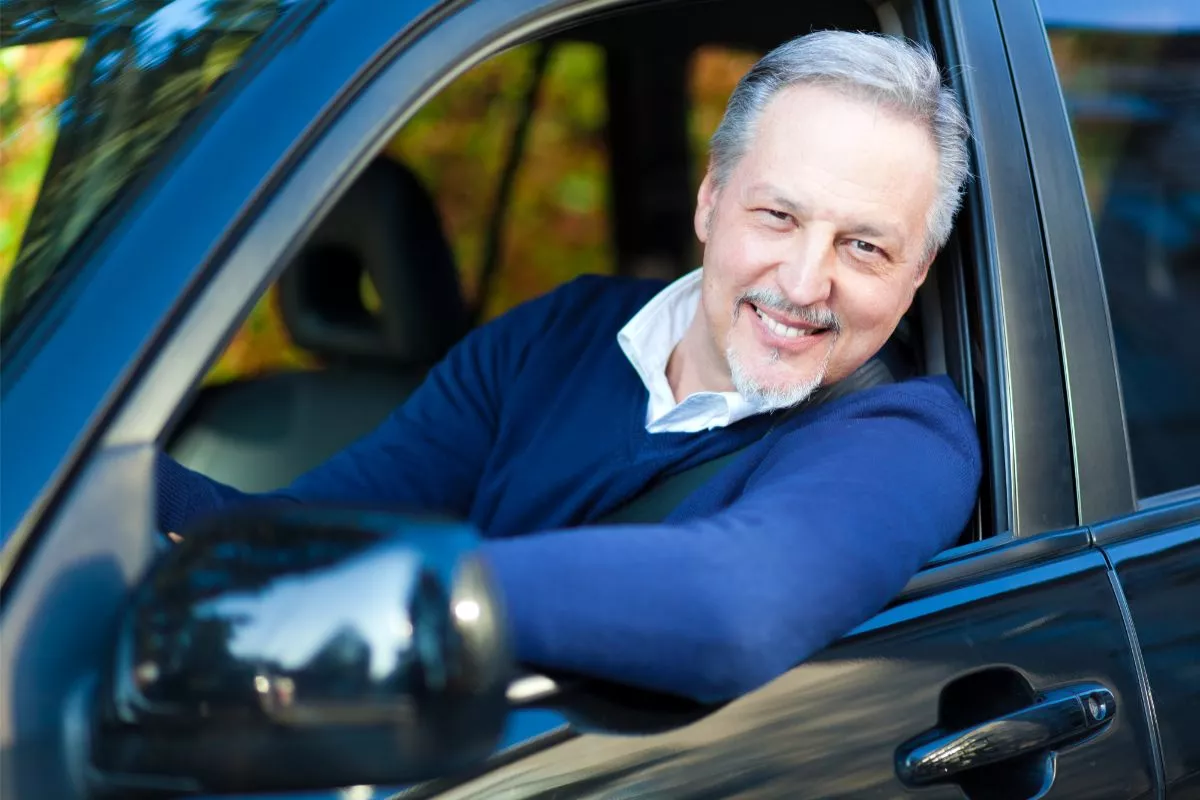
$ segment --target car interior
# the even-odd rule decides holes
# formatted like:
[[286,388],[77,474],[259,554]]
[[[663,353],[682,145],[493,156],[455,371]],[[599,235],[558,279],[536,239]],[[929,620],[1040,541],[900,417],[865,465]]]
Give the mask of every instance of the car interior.
[[[469,297],[443,219],[446,209],[437,187],[424,184],[413,164],[402,163],[389,148],[374,159],[281,273],[276,286],[280,320],[292,342],[317,357],[319,368],[250,373],[200,389],[168,441],[167,451],[183,464],[245,491],[279,488],[374,427],[420,383],[422,377],[477,320],[487,296]],[[696,186],[704,158],[688,147],[688,128],[695,116],[689,101],[689,69],[697,52],[714,47],[761,54],[792,35],[823,27],[894,32],[901,24],[891,7],[862,2],[759,2],[761,14],[732,13],[730,0],[695,3],[664,3],[597,17],[524,46],[542,48],[535,71],[559,48],[582,42],[601,49],[607,113],[602,144],[608,156],[608,230],[615,274],[675,278],[700,263],[692,225]],[[961,252],[967,239],[960,231],[942,252],[911,310],[878,359],[887,367],[881,380],[899,380],[917,374],[948,373],[975,411],[987,454],[982,362],[976,338],[980,329]],[[478,190],[493,198],[488,222],[493,234],[476,286],[482,295],[496,282],[518,281],[521,264],[499,264],[494,234],[537,235],[504,220],[513,177],[530,154],[525,128],[539,112],[536,88],[525,99],[508,144],[501,176]],[[973,522],[963,534],[963,544],[997,533],[986,488]],[[375,291],[363,292],[364,279]]]

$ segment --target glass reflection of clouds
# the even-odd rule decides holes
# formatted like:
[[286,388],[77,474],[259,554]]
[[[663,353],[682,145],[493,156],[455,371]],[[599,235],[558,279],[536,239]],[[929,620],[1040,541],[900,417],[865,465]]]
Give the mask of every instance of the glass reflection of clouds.
[[208,0],[175,0],[154,13],[135,28],[134,37],[138,50],[137,63],[140,68],[149,69],[157,66],[169,58],[176,48],[207,25],[211,18]]
[[1184,0],[1141,0],[1137,3],[1126,0],[1040,0],[1039,7],[1048,26],[1052,28],[1086,28],[1128,31],[1200,31],[1200,2]]
[[[414,586],[397,585],[397,581],[420,573],[415,554],[395,551],[386,557],[393,560],[389,569],[362,569],[362,562],[380,557],[372,552],[321,573],[283,578],[254,593],[230,594],[197,607],[200,618],[218,618],[233,621],[233,637],[228,648],[233,655],[249,662],[268,653],[286,670],[302,669],[338,636],[350,629],[370,647],[370,677],[381,680],[396,671],[398,658],[408,649],[413,633],[406,610],[394,600],[411,596]],[[361,624],[368,615],[375,620],[370,624]]]

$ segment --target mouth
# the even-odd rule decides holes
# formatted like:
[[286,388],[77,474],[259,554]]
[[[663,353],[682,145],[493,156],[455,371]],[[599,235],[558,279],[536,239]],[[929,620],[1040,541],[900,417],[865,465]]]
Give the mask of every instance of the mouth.
[[784,340],[795,340],[797,345],[803,340],[818,337],[830,331],[830,328],[815,326],[805,322],[783,318],[748,301],[747,304],[761,323],[761,329],[765,330],[773,338]]

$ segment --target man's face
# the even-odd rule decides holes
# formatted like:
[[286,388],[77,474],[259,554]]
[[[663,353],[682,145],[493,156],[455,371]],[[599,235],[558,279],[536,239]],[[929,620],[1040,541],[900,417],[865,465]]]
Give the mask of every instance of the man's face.
[[743,395],[760,397],[775,407],[795,404],[819,385],[844,378],[876,353],[893,332],[925,276],[930,261],[925,254],[926,220],[936,194],[938,156],[928,131],[873,104],[816,86],[797,86],[777,94],[760,117],[752,143],[722,188],[715,187],[710,173],[701,188],[695,218],[696,232],[704,246],[702,313],[697,319],[708,327],[709,362],[729,371],[727,378]]

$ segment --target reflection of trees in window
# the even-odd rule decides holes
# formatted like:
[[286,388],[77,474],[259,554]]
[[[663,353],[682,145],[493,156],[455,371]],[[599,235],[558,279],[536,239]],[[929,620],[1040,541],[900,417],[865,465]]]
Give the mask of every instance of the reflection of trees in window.
[[1200,34],[1179,35],[1101,31],[1052,31],[1050,39],[1074,132],[1106,284],[1126,408],[1136,478],[1141,496],[1149,496],[1200,483],[1200,382],[1200,220]]
[[349,624],[337,630],[306,664],[291,673],[298,685],[314,690],[324,699],[359,699],[364,697],[374,685],[371,675],[371,646],[359,631]]
[[[253,35],[264,30],[280,10],[278,1],[221,3],[212,0],[177,0],[171,3],[147,6],[122,2],[64,7],[53,19],[45,18],[44,8],[19,4],[3,23],[6,42],[43,42],[68,37],[86,39],[71,65],[67,93],[53,101],[57,124],[51,156],[34,181],[39,187],[2,295],[6,328],[12,325],[34,293],[62,266],[67,252],[199,103],[214,80],[228,69]],[[45,152],[48,133],[42,132],[40,147]]]
[[44,177],[57,136],[60,108],[66,97],[71,70],[83,47],[84,40],[78,38],[31,45],[7,47],[0,51],[0,81],[4,94],[0,104],[0,150],[3,154],[0,182],[0,287],[7,279]]

